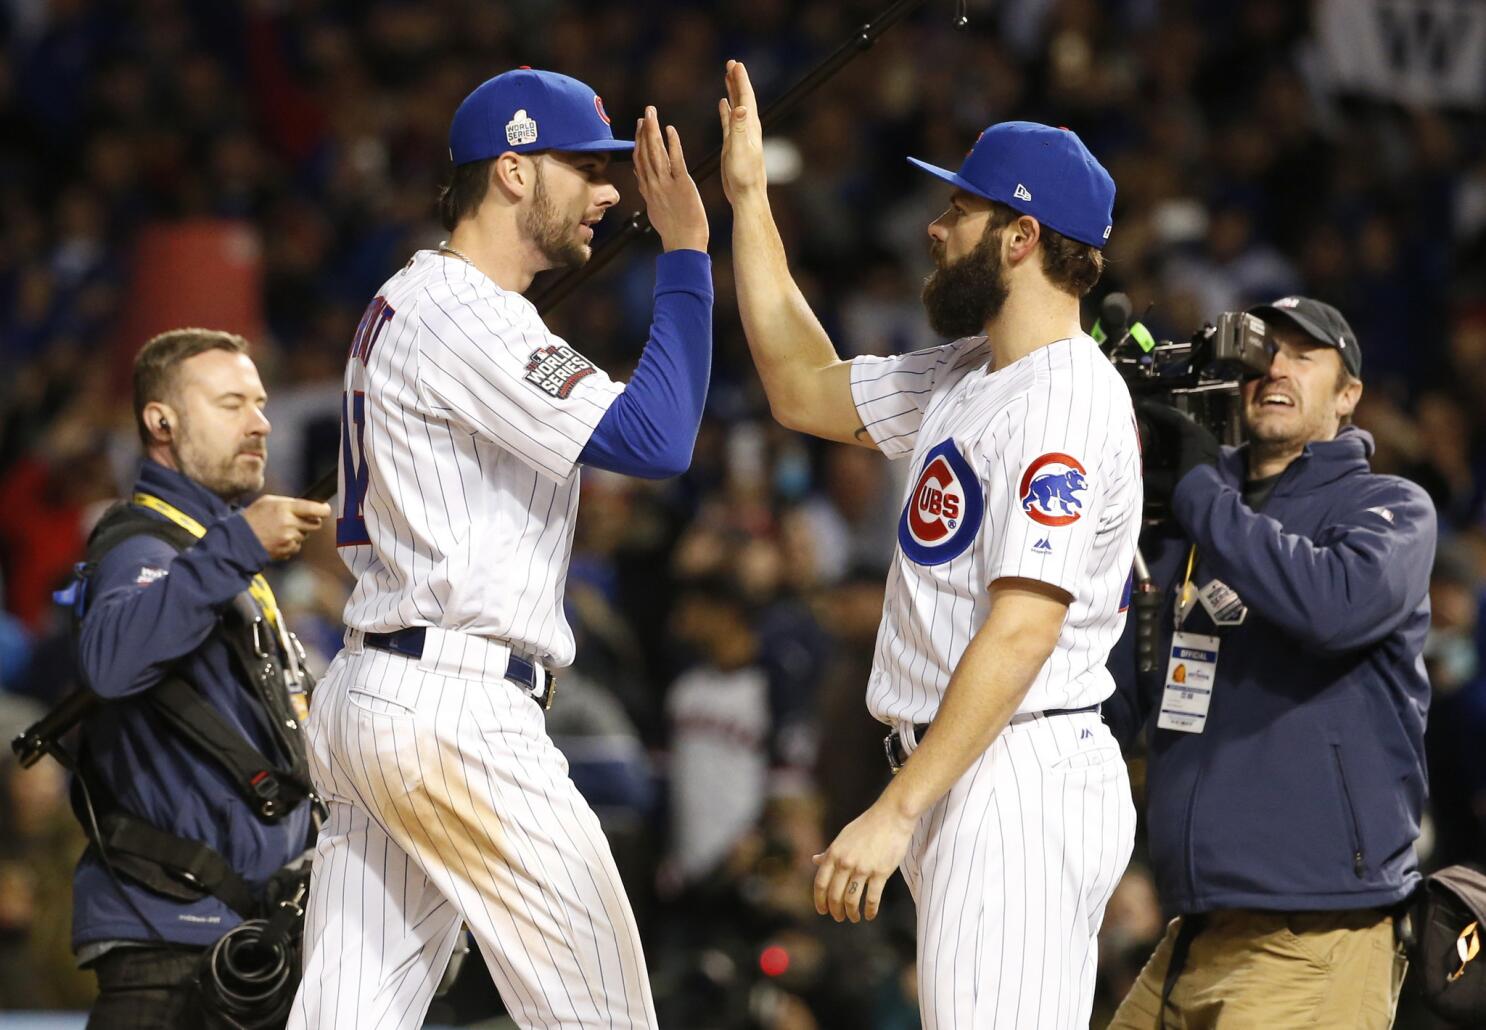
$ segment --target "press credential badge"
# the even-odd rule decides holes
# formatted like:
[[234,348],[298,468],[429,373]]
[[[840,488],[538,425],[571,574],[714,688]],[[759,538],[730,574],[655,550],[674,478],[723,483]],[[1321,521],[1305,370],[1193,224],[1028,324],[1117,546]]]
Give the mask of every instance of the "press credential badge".
[[1215,625],[1222,627],[1241,625],[1246,618],[1247,608],[1237,593],[1231,588],[1219,580],[1213,579],[1198,592],[1199,599]]
[[1171,654],[1157,722],[1158,728],[1199,734],[1204,730],[1214,684],[1220,641],[1218,637],[1178,631],[1173,635]]

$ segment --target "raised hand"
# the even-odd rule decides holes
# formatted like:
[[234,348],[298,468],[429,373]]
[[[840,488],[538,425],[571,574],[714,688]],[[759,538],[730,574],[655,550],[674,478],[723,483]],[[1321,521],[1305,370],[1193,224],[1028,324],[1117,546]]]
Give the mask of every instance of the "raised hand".
[[736,204],[741,197],[750,191],[766,189],[767,183],[763,150],[762,129],[755,95],[745,67],[741,62],[731,60],[727,63],[726,82],[728,97],[718,100],[723,139],[721,169],[724,191],[730,202]]
[[666,126],[663,140],[656,108],[650,105],[636,126],[636,144],[633,157],[638,188],[646,203],[648,217],[661,239],[664,250],[690,249],[706,251],[709,240],[709,227],[706,213],[697,188],[688,171],[679,135],[673,126]]

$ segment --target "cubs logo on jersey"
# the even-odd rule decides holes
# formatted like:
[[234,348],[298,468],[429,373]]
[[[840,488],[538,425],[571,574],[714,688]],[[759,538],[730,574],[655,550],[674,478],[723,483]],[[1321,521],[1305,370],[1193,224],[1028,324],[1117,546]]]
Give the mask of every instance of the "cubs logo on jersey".
[[919,565],[936,565],[950,561],[965,551],[979,530],[983,515],[984,499],[979,481],[951,438],[940,443],[926,454],[923,468],[907,501],[899,523],[899,541],[904,554]]
[[1036,522],[1045,526],[1064,526],[1076,522],[1083,515],[1083,496],[1088,489],[1087,470],[1077,459],[1064,453],[1053,452],[1041,455],[1029,463],[1020,480],[1019,495],[1023,512]]

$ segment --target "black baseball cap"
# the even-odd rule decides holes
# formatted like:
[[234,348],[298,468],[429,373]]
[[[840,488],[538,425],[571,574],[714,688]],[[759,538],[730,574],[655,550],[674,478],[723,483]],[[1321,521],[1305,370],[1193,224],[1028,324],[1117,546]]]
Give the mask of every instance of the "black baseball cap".
[[1359,343],[1348,322],[1335,307],[1312,298],[1297,296],[1288,296],[1270,303],[1249,308],[1247,312],[1267,322],[1278,321],[1292,325],[1317,343],[1332,347],[1339,352],[1343,365],[1350,375],[1360,379],[1362,357]]

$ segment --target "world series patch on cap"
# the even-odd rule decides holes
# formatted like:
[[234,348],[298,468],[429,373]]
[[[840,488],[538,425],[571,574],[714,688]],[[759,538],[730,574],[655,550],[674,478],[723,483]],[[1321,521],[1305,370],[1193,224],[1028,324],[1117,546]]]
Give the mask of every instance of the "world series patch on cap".
[[457,108],[449,132],[450,159],[456,166],[497,156],[505,152],[527,153],[547,150],[630,153],[634,146],[633,141],[615,139],[602,99],[590,86],[564,74],[522,67],[491,78],[475,89]]
[[910,163],[970,193],[1009,206],[1068,237],[1102,249],[1111,234],[1115,185],[1111,176],[1072,130],[1024,121],[995,123],[982,132],[956,173],[910,156]]

